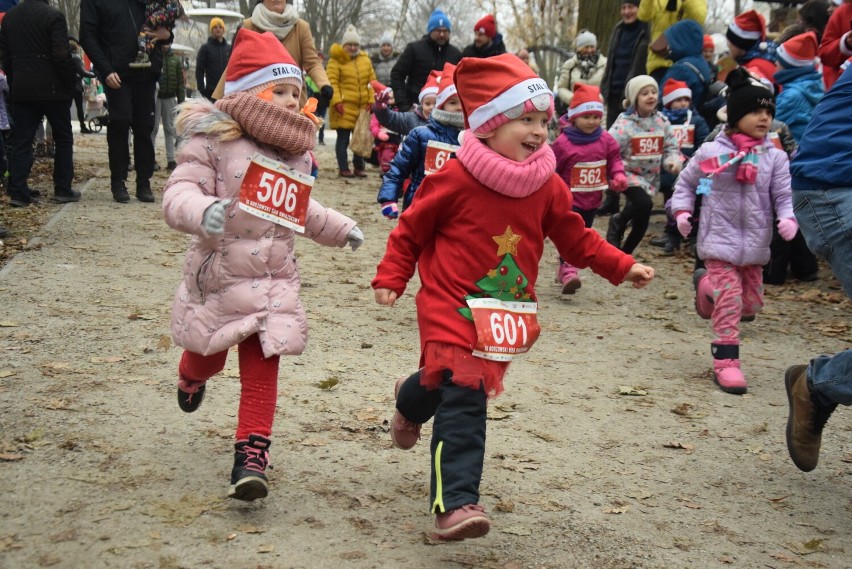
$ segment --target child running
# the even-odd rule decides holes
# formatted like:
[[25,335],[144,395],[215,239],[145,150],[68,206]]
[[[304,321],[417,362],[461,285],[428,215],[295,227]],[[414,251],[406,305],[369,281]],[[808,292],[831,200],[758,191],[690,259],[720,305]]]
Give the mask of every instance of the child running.
[[[621,192],[626,189],[627,183],[618,143],[609,133],[601,128],[604,108],[598,87],[576,83],[569,109],[564,117],[568,123],[551,146],[556,160],[556,172],[571,190],[573,199],[572,210],[582,217],[587,228],[591,228],[597,211],[602,202],[603,190],[610,189]],[[560,258],[556,280],[562,287],[562,294],[573,294],[582,286],[577,268]]]
[[696,309],[703,318],[711,318],[715,338],[711,344],[715,381],[723,391],[735,394],[747,393],[747,383],[741,370],[739,355],[739,323],[742,318],[752,316],[763,307],[762,267],[768,262],[774,225],[784,240],[790,241],[799,229],[793,215],[788,156],[784,151],[775,147],[768,136],[775,109],[772,93],[750,77],[744,68],[736,68],[725,78],[728,84],[727,109],[728,127],[711,142],[706,142],[695,154],[677,181],[671,205],[680,233],[685,236],[690,233],[696,195],[703,195],[697,239],[697,254],[705,263],[706,271],[697,272]]
[[389,88],[376,90],[374,86],[375,101],[372,107],[374,116],[380,125],[387,128],[400,135],[405,136],[416,127],[428,125],[428,120],[435,105],[436,98],[439,88],[438,82],[441,72],[433,70],[428,77],[426,83],[419,93],[418,104],[414,105],[410,111],[402,112],[390,108],[391,104],[390,99],[392,92]]
[[239,30],[225,75],[225,97],[214,104],[197,98],[183,106],[177,118],[177,130],[186,141],[179,153],[178,164],[166,186],[162,207],[169,226],[192,236],[181,283],[173,302],[172,333],[175,344],[184,348],[178,368],[178,405],[184,412],[196,412],[203,399],[207,380],[223,370],[230,347],[238,346],[241,389],[237,422],[234,462],[228,496],[249,501],[268,495],[266,475],[277,396],[279,355],[299,355],[307,345],[307,320],[299,299],[300,277],[294,254],[296,232],[324,245],[356,249],[364,238],[353,220],[309,198],[312,155],[316,137],[315,123],[298,112],[302,72],[273,33],[259,34],[244,28]]
[[[614,122],[609,131],[619,143],[628,179],[628,187],[624,192],[627,198],[627,202],[621,212],[611,215],[606,235],[607,241],[627,253],[632,253],[641,241],[647,230],[652,208],[652,198],[659,186],[661,166],[676,176],[682,170],[682,158],[675,135],[667,118],[657,110],[658,88],[656,81],[648,75],[640,75],[630,79],[625,88],[626,98],[623,103],[625,110]],[[625,240],[624,235],[628,224],[632,224],[631,231]]]
[[436,515],[434,533],[436,539],[455,540],[485,536],[491,523],[478,499],[484,458],[487,400],[503,392],[503,379],[513,354],[526,353],[538,337],[535,284],[545,238],[550,238],[563,258],[576,267],[590,267],[615,285],[630,280],[637,289],[650,283],[655,272],[608,244],[573,211],[571,194],[555,171],[556,161],[547,140],[547,126],[553,114],[553,95],[546,83],[515,55],[504,54],[488,58],[463,58],[454,74],[467,125],[461,148],[442,170],[425,178],[415,201],[389,236],[386,253],[371,284],[378,304],[393,306],[417,268],[422,286],[415,297],[421,344],[420,370],[395,383],[396,408],[391,427],[391,439],[398,448],[411,449],[419,439],[421,424],[435,417],[431,445],[431,510]]

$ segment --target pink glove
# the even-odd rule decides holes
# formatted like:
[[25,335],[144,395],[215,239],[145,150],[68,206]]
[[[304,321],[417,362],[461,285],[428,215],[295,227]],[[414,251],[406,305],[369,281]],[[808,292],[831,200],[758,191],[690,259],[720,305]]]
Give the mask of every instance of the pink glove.
[[343,115],[345,111],[344,106],[345,105],[341,102],[334,105],[334,109],[338,114]]
[[690,213],[685,211],[677,213],[675,220],[676,219],[677,228],[680,234],[685,238],[688,236],[692,229],[692,217]]
[[628,186],[628,182],[627,177],[623,174],[616,174],[612,179],[609,186],[610,190],[617,192],[622,192],[626,190]]
[[789,218],[778,220],[777,225],[779,235],[786,241],[791,241],[795,236],[799,227],[795,219]]
[[376,137],[379,141],[386,142],[389,138],[389,136],[387,132],[383,130],[381,130]]
[[390,89],[386,89],[382,91],[375,93],[374,98],[375,99],[374,108],[379,109],[384,109],[388,108],[389,104],[390,93],[391,93]]

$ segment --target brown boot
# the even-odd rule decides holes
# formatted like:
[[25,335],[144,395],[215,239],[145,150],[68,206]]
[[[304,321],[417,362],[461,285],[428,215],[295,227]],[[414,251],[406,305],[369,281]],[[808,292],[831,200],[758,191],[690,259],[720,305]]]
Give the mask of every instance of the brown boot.
[[353,172],[351,170],[345,169],[347,170],[341,170],[339,171],[339,175],[340,177],[349,178],[353,178],[354,176]]
[[807,472],[811,471],[817,466],[821,442],[821,433],[836,404],[826,405],[820,402],[810,390],[807,384],[806,365],[794,365],[787,369],[785,375],[785,382],[789,406],[789,413],[786,431],[786,437],[789,454],[795,465],[801,470]]
[[356,169],[354,172],[354,176],[361,178],[367,177],[367,173],[366,175],[365,171]]

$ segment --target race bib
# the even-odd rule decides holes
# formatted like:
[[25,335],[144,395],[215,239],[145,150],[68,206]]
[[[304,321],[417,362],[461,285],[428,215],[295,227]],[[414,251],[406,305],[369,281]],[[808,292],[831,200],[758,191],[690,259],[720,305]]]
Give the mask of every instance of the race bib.
[[695,125],[693,124],[683,125],[672,125],[672,130],[680,149],[691,149],[694,147],[695,139]]
[[528,352],[540,334],[540,327],[537,321],[537,302],[506,302],[493,298],[467,299],[467,303],[471,310],[477,334],[477,342],[473,352],[474,356],[489,360],[506,362],[511,361],[514,355]]
[[631,137],[631,143],[632,157],[635,159],[642,159],[646,160],[661,159],[663,151],[663,134],[641,133]]
[[776,132],[772,131],[767,134],[770,140],[776,148],[780,150],[784,150],[779,134]]
[[608,189],[606,161],[602,160],[594,162],[580,162],[574,165],[571,171],[570,180],[570,188],[572,192],[588,192]]
[[261,218],[289,228],[299,233],[304,233],[311,189],[315,178],[292,169],[282,163],[259,154],[255,154],[244,176],[240,191],[239,204],[240,209]]
[[430,140],[427,144],[426,153],[424,163],[424,174],[427,175],[438,172],[453,154],[461,147],[432,140]]

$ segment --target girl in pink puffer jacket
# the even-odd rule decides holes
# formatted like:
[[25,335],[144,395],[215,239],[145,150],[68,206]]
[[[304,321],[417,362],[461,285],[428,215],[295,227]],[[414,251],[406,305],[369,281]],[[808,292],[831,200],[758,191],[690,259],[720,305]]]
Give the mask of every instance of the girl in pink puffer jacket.
[[172,309],[172,331],[174,342],[185,349],[179,364],[178,403],[183,412],[194,412],[201,404],[207,380],[224,368],[229,348],[238,344],[241,391],[229,497],[250,501],[268,495],[265,471],[277,398],[279,355],[300,355],[307,342],[307,320],[299,299],[300,278],[294,254],[295,236],[298,231],[321,245],[358,248],[364,238],[353,220],[307,197],[311,184],[312,150],[316,135],[314,121],[299,113],[301,71],[274,35],[241,29],[234,43],[233,53],[226,70],[225,97],[213,104],[201,99],[183,105],[177,119],[177,129],[183,140],[177,167],[168,180],[163,199],[164,220],[174,229],[193,235]]

